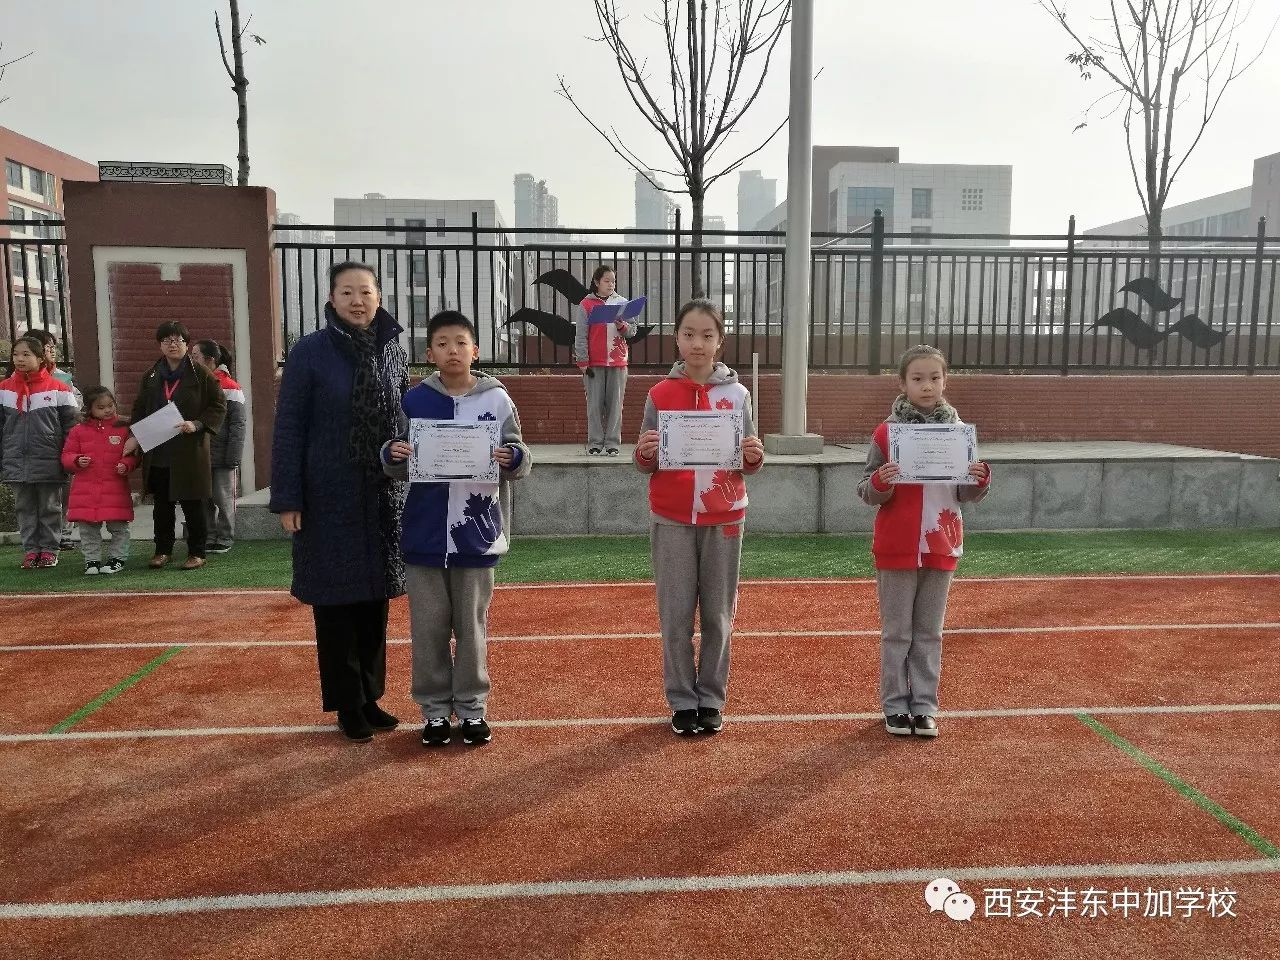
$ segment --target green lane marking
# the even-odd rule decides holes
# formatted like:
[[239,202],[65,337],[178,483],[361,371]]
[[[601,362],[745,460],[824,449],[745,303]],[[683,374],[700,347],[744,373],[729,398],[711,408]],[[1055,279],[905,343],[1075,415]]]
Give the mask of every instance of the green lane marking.
[[1077,713],[1076,718],[1099,735],[1217,820],[1229,830],[1236,834],[1267,857],[1280,859],[1280,848],[1204,794],[1169,770],[1095,718],[1085,713]]
[[85,718],[98,710],[133,686],[184,649],[180,646],[173,646],[152,660],[133,674],[102,694],[67,718],[50,729],[49,733],[63,733]]

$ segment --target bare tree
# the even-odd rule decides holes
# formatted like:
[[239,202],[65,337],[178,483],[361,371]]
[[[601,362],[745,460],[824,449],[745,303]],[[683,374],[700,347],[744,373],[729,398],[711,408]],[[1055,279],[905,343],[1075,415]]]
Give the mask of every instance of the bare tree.
[[246,34],[253,15],[241,26],[239,20],[239,9],[238,0],[229,0],[230,12],[230,30],[233,60],[229,62],[218,14],[215,10],[215,28],[225,69],[232,82],[232,88],[236,93],[238,108],[238,117],[237,121],[239,141],[237,185],[244,186],[248,184],[249,172],[247,108],[247,89],[249,82],[244,72],[243,39],[246,35],[260,46],[267,42],[260,35]]
[[[709,187],[765,147],[787,123],[785,117],[761,143],[712,173],[713,158],[726,144],[762,90],[772,57],[789,21],[792,0],[661,0],[661,13],[645,19],[661,28],[669,69],[663,83],[655,77],[624,34],[625,19],[616,0],[592,0],[602,36],[591,39],[606,44],[615,57],[627,94],[646,122],[659,134],[674,160],[674,170],[646,164],[623,140],[613,125],[605,131],[574,98],[564,77],[558,77],[559,91],[621,158],[660,191],[689,195],[692,208],[693,249],[691,279],[695,296],[704,293],[699,256],[705,196]],[[683,188],[669,188],[655,180],[653,173],[661,173],[683,182]]]
[[1242,64],[1237,35],[1252,9],[1252,3],[1226,0],[1109,0],[1110,15],[1097,35],[1083,35],[1068,19],[1065,3],[1054,0],[1036,0],[1069,35],[1074,49],[1065,57],[1087,81],[1096,72],[1105,77],[1113,88],[1086,108],[1086,121],[1090,112],[1105,105],[1111,114],[1121,111],[1132,175],[1146,219],[1151,279],[1158,279],[1163,213],[1172,184],[1202,138],[1231,83],[1259,58],[1270,37],[1269,31],[1257,53]]
[[[29,51],[28,53],[16,58],[4,62],[0,62],[0,80],[3,80],[4,73],[6,68],[32,55],[34,51]],[[0,104],[5,103],[10,97],[0,97]],[[3,49],[3,41],[0,41],[0,49]]]

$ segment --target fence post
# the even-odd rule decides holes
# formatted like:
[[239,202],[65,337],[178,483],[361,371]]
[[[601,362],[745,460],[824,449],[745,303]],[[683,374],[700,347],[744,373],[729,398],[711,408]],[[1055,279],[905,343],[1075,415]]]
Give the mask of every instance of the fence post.
[[1062,314],[1063,324],[1062,355],[1060,369],[1061,375],[1066,376],[1069,372],[1070,334],[1071,306],[1073,291],[1073,272],[1076,232],[1076,219],[1073,213],[1069,219],[1067,239],[1065,300]]
[[1258,221],[1252,296],[1252,308],[1247,373],[1250,375],[1254,374],[1256,365],[1256,350],[1260,309],[1263,259],[1266,234],[1266,216],[1261,216]]
[[678,206],[675,211],[675,230],[674,239],[675,257],[673,275],[673,281],[675,300],[672,317],[680,309],[682,299],[680,290],[681,270],[681,233],[682,211]]
[[884,218],[881,209],[874,210],[871,244],[871,282],[868,352],[868,374],[877,375],[881,373],[881,336],[883,300],[884,244]]

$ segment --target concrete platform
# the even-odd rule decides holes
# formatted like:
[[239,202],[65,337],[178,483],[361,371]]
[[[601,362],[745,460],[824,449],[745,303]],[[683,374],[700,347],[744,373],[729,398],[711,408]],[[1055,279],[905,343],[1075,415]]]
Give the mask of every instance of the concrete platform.
[[[995,483],[987,500],[964,510],[971,530],[1280,528],[1280,460],[1190,447],[1118,442],[989,443],[981,447],[981,456],[992,465]],[[588,457],[579,445],[534,446],[534,469],[528,478],[514,485],[514,533],[518,535],[626,534],[644,533],[649,528],[646,479],[632,468],[629,445],[618,458]],[[832,444],[816,455],[770,456],[763,471],[748,479],[750,531],[777,533],[845,533],[870,531],[875,511],[856,498],[866,454],[866,444]],[[283,538],[278,519],[267,511],[268,490],[241,499],[238,511],[239,539]]]

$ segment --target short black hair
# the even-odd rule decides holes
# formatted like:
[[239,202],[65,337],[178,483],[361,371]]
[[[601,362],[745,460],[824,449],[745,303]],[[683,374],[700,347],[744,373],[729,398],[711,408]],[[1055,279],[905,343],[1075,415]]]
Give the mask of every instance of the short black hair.
[[46,346],[51,344],[56,346],[57,342],[56,335],[46,329],[41,329],[31,328],[23,335],[37,339]]
[[155,337],[157,344],[172,336],[179,336],[186,342],[190,343],[190,335],[186,327],[180,321],[166,321],[157,328]]
[[232,362],[232,357],[229,351],[214,340],[210,339],[203,339],[195,342],[193,346],[199,349],[204,357],[215,360],[215,366],[225,365],[230,369]]
[[478,335],[473,321],[461,312],[449,310],[439,312],[430,318],[427,330],[428,344],[429,346],[437,331],[443,328],[456,326],[466,328],[473,342],[478,344]]
[[329,280],[330,294],[332,295],[336,288],[337,279],[342,273],[352,270],[357,270],[367,272],[373,277],[375,288],[381,290],[379,277],[375,269],[366,263],[355,261],[344,261],[344,262],[331,266],[329,272]]
[[87,420],[91,415],[92,407],[95,402],[102,397],[109,397],[114,403],[116,399],[112,391],[104,385],[96,385],[83,392],[82,400],[83,414]]

